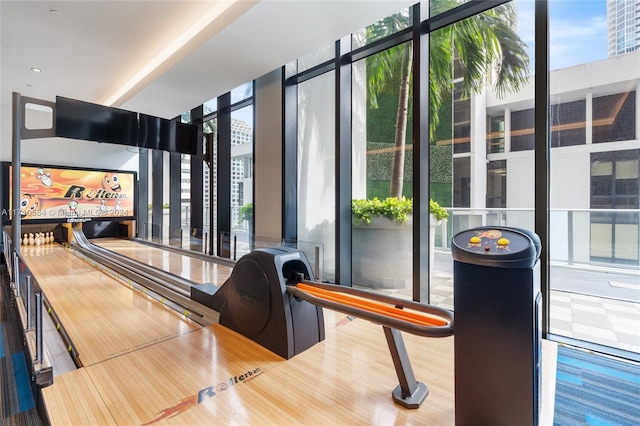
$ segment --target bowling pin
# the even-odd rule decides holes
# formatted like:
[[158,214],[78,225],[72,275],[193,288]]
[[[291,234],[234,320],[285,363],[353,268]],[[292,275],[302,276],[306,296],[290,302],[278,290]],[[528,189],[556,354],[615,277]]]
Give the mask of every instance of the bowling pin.
[[22,243],[24,245],[28,245],[29,241],[28,236],[29,235],[25,233],[23,238]]
[[29,245],[33,245],[35,244],[35,240],[34,235],[33,233],[29,233]]
[[37,233],[35,239],[35,244],[36,246],[40,246],[42,242],[41,235],[40,233]]

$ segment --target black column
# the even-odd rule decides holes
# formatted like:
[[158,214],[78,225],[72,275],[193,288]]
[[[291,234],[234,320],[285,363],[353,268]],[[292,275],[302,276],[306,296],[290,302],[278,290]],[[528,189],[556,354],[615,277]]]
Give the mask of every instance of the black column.
[[[197,156],[191,156],[190,173],[190,231],[192,235],[200,239],[204,239],[203,230],[203,163],[201,157],[203,150],[202,144],[198,144]],[[203,108],[200,106],[191,110],[191,123],[199,126],[199,130],[202,131],[202,114]],[[198,246],[190,248],[200,250]]]
[[535,223],[535,231],[540,237],[542,248],[540,257],[541,273],[541,288],[543,303],[542,325],[543,337],[549,332],[550,298],[549,246],[550,238],[549,232],[550,184],[550,158],[549,129],[549,51],[548,2],[537,0],[535,4],[535,65],[534,84],[535,88],[534,109],[535,146],[534,163],[535,177],[534,181]]
[[428,35],[422,36],[421,32],[420,9],[420,3],[412,7],[413,31],[413,95],[419,98],[413,100],[413,120],[412,124],[413,140],[413,211],[414,220],[413,225],[413,286],[412,293],[414,301],[430,302],[430,267],[429,263],[430,237],[430,184],[429,117],[429,50]]
[[351,266],[352,216],[351,210],[352,190],[352,105],[351,101],[352,75],[352,63],[347,58],[351,50],[351,36],[349,35],[336,42],[335,69],[335,99],[336,121],[335,125],[336,179],[337,183],[336,188],[336,268],[335,272],[336,282],[345,285],[351,286],[352,270]]
[[170,243],[181,247],[181,191],[181,154],[172,152],[169,155],[169,183],[170,187],[169,194],[169,233]]
[[230,236],[231,226],[231,216],[230,212],[231,200],[231,125],[230,92],[218,97],[218,124],[217,129],[218,133],[217,168],[217,247],[217,256],[230,258],[231,254],[227,245],[223,243],[221,235]]
[[294,62],[283,67],[283,80],[282,84],[283,92],[283,111],[282,115],[283,125],[283,152],[282,167],[283,171],[282,186],[282,239],[290,241],[297,240],[297,120],[297,84],[294,80],[293,76],[297,73],[297,64]]
[[162,235],[163,215],[163,151],[156,150],[152,150],[152,168],[151,172],[152,188],[152,221],[151,219],[152,229],[151,233],[154,240],[161,239]]
[[138,173],[137,192],[138,196],[137,219],[137,236],[143,238],[148,238],[148,233],[149,229],[148,224],[150,219],[148,210],[149,200],[148,188],[149,186],[149,150],[140,147],[138,157],[139,163],[138,168],[139,172]]

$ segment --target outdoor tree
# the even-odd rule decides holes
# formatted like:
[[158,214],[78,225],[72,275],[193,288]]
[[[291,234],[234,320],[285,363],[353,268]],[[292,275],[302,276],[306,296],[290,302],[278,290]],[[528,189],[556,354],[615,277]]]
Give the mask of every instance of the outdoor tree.
[[[439,121],[439,112],[444,98],[452,93],[454,87],[453,68],[457,60],[463,72],[462,95],[466,97],[479,92],[487,85],[487,76],[494,76],[493,87],[498,97],[502,97],[508,92],[517,92],[527,83],[529,76],[529,58],[525,45],[516,32],[516,14],[511,4],[506,4],[430,33],[429,46],[429,108],[430,114],[429,139],[433,140]],[[395,129],[390,191],[389,196],[402,198],[404,162],[413,60],[411,43],[407,42],[367,58],[367,94],[370,105],[375,108],[380,94],[397,94],[398,100]],[[380,39],[410,26],[410,17],[404,13],[398,13],[379,21],[367,28],[367,40]],[[432,3],[432,15],[451,9],[459,3],[455,0],[440,0]]]

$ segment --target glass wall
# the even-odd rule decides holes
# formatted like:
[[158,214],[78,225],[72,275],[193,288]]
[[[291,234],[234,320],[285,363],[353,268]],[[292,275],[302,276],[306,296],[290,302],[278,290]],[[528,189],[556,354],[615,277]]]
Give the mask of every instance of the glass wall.
[[[412,177],[413,153],[411,80],[412,76],[412,42],[407,42],[374,54],[353,63],[352,74],[352,196],[354,203],[352,238],[352,286],[376,290],[393,289],[408,297],[412,297],[413,270],[412,266],[413,240]],[[409,12],[405,10],[379,21],[365,30],[365,36],[380,39],[410,25]],[[374,217],[360,216],[357,212],[373,209],[397,209],[400,215],[396,217]]]
[[335,73],[332,71],[298,84],[297,95],[298,99],[297,148],[298,211],[297,228],[298,240],[322,244],[324,248],[324,279],[333,280],[335,276],[335,188],[336,184],[335,169]]
[[640,235],[638,205],[640,181],[638,133],[639,110],[637,98],[638,82],[640,78],[640,51],[631,52],[625,49],[611,49],[610,41],[626,37],[626,28],[615,25],[607,27],[606,22],[616,21],[616,7],[607,10],[607,5],[619,2],[596,1],[550,2],[551,69],[550,88],[551,179],[550,184],[551,210],[550,331],[558,335],[618,349],[640,352],[640,317],[638,283]]
[[[452,279],[453,261],[447,245],[450,237],[463,230],[478,226],[505,225],[533,229],[533,197],[534,193],[533,166],[534,133],[533,118],[533,80],[531,67],[533,51],[533,21],[525,19],[519,14],[532,14],[533,2],[512,2],[442,28],[430,34],[430,86],[433,91],[430,98],[430,197],[449,210],[448,220],[433,229],[437,236],[433,266],[430,299],[452,309]],[[529,152],[525,155],[515,152],[521,150],[522,144],[517,138],[527,138]],[[433,9],[451,9],[444,3],[432,2]],[[511,55],[501,54],[508,49]]]
[[253,236],[253,141],[254,137],[253,126],[253,105],[245,107],[231,112],[231,216],[231,227],[237,237],[237,246],[242,245],[245,251],[250,249]]
[[[640,270],[640,220],[638,215],[640,188],[640,96],[640,51],[631,51],[625,42],[621,53],[612,48],[611,40],[627,39],[614,33],[620,25],[607,27],[607,1],[550,2],[550,101],[548,107],[548,129],[536,128],[535,94],[534,57],[534,1],[511,1],[471,17],[463,0],[429,0],[378,21],[351,35],[351,53],[336,61],[334,42],[296,60],[299,75],[287,76],[285,104],[295,97],[296,113],[285,117],[296,129],[297,210],[294,218],[284,217],[285,225],[297,230],[297,239],[323,245],[323,279],[333,281],[336,273],[336,252],[344,251],[345,235],[336,235],[336,218],[344,218],[343,182],[349,182],[352,198],[351,264],[353,285],[453,307],[451,236],[474,226],[510,226],[534,230],[535,199],[548,194],[550,203],[548,222],[537,231],[550,236],[547,244],[551,292],[545,294],[550,303],[549,331],[554,334],[627,350],[640,352],[640,338],[630,330],[640,327],[640,300],[633,286]],[[244,216],[252,202],[253,153],[243,135],[252,134],[252,108],[253,85],[246,84],[231,91],[231,225],[234,231],[251,235],[251,221]],[[428,193],[414,178],[427,166],[412,153],[419,147],[429,147],[429,197],[448,210],[448,219],[433,223],[434,242],[423,256],[432,255],[429,292],[421,283],[417,290],[412,276],[414,255],[413,238],[418,229],[412,223],[414,189]],[[408,221],[396,223],[392,238],[360,236],[367,220],[357,211],[371,207],[370,200],[391,198],[387,205],[400,209],[403,197],[407,202]],[[412,53],[428,43],[428,70],[415,75]],[[411,15],[417,11],[430,22],[421,29],[438,28],[414,40]],[[335,64],[351,64],[350,84],[336,83]],[[336,163],[336,144],[351,148],[351,168]],[[550,183],[545,187],[546,174],[539,166],[545,142],[550,152]],[[409,254],[376,272],[375,267],[403,249]],[[215,103],[206,103],[205,112],[215,130]],[[350,120],[350,139],[343,134],[344,120]],[[492,7],[492,2],[475,2],[475,7]],[[297,80],[295,96],[286,91]],[[421,123],[426,108],[430,122]],[[543,132],[550,139],[541,143]],[[294,140],[287,129],[286,140]]]

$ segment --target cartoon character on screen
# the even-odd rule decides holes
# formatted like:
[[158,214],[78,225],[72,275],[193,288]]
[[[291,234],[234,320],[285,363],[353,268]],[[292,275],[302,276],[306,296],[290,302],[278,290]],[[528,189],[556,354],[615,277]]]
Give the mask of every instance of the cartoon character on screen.
[[38,211],[40,206],[40,202],[38,198],[34,195],[25,193],[21,196],[20,205],[20,213],[21,217],[32,216],[36,215]]
[[108,172],[104,175],[102,184],[104,189],[111,192],[121,192],[120,178],[118,174],[110,172]]
[[46,187],[51,187],[53,183],[51,177],[50,178],[50,173],[43,168],[38,168],[36,172],[36,178],[40,180]]
[[69,215],[73,217],[75,217],[77,216],[77,212],[78,202],[76,201],[71,201],[68,203],[69,211]]

